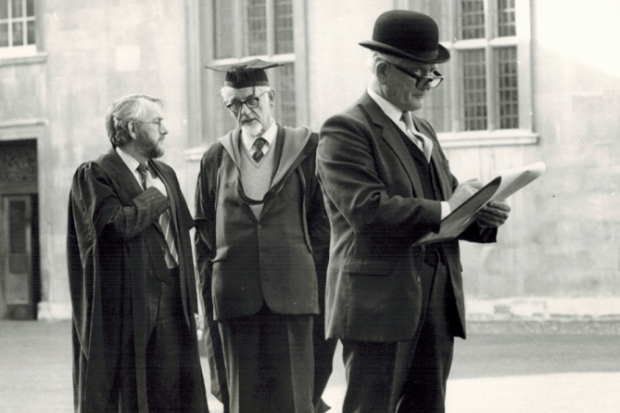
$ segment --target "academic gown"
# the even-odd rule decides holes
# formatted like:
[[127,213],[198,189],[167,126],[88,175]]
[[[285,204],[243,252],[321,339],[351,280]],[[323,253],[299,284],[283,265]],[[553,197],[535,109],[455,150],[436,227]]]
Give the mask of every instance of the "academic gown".
[[[305,128],[294,129],[278,125],[278,139],[274,148],[277,167],[269,190],[264,198],[265,204],[260,220],[256,218],[244,200],[235,207],[217,209],[216,205],[225,203],[222,199],[235,199],[239,190],[238,169],[240,130],[236,129],[223,137],[207,151],[202,159],[196,194],[196,253],[207,317],[207,337],[213,394],[225,404],[228,398],[221,344],[215,320],[254,314],[265,301],[272,311],[282,314],[318,314],[324,306],[326,268],[329,255],[329,224],[325,211],[322,195],[315,172],[315,161],[318,136]],[[324,411],[328,408],[320,399],[330,375],[336,341],[325,341],[323,315],[315,317],[314,340],[316,373],[314,403],[320,405],[317,411]],[[263,256],[280,258],[256,262],[251,257],[258,257],[268,244],[276,251],[282,251],[282,255],[272,252]],[[291,246],[300,244],[291,237],[292,232],[305,239],[309,253]],[[231,249],[243,245],[235,254],[246,253],[246,257],[228,261],[222,252],[231,255]],[[301,193],[292,197],[290,188],[296,186],[301,182]],[[234,225],[236,230],[221,231],[218,239],[216,227],[225,228]],[[229,225],[225,225],[226,215],[237,216]],[[222,299],[233,296],[244,297],[236,300]],[[286,274],[285,278],[273,277],[277,274]]]
[[169,166],[159,161],[149,161],[149,165],[166,186],[168,199],[154,187],[143,191],[129,169],[116,152],[112,150],[95,161],[82,164],[75,173],[69,201],[68,216],[67,249],[70,290],[73,309],[74,403],[76,412],[98,412],[104,409],[109,399],[119,367],[131,365],[136,371],[135,382],[139,412],[148,412],[146,388],[146,346],[154,325],[153,317],[146,312],[146,301],[151,293],[158,296],[165,273],[158,274],[159,266],[154,264],[163,258],[153,242],[159,230],[154,224],[163,211],[170,208],[179,260],[179,279],[183,311],[191,343],[191,351],[186,356],[193,359],[190,370],[182,379],[183,399],[188,401],[186,411],[207,412],[206,395],[198,351],[194,314],[198,313],[194,271],[189,233],[193,221],[174,172]]

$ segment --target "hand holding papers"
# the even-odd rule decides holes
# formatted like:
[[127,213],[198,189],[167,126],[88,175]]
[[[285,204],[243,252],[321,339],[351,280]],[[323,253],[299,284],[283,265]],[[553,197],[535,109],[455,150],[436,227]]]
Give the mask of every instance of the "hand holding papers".
[[474,221],[476,213],[491,202],[500,201],[504,201],[511,195],[542,175],[545,170],[545,164],[541,162],[537,162],[526,166],[505,171],[491,181],[450,213],[447,217],[442,220],[439,233],[428,233],[415,243],[418,245],[452,239],[457,237]]
[[459,184],[448,201],[451,211],[455,210],[464,202],[472,196],[479,190],[483,187],[482,183],[477,179],[472,179],[465,182]]
[[511,209],[507,202],[503,201],[491,201],[474,215],[474,219],[481,225],[491,228],[497,228],[505,223],[508,218]]

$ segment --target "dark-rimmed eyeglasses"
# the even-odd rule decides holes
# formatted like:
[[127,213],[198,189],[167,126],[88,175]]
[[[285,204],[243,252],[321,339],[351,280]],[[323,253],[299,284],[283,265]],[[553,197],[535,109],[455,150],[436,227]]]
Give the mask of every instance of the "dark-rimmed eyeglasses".
[[257,108],[259,105],[259,100],[261,96],[268,92],[267,90],[259,95],[250,97],[244,101],[234,101],[229,104],[225,105],[230,111],[235,112],[239,112],[242,108],[243,104],[247,105],[248,108],[253,109]]
[[423,88],[428,85],[432,88],[439,86],[442,82],[444,78],[438,71],[434,70],[431,71],[431,76],[420,76],[400,66],[390,62],[388,63],[406,75],[416,80],[415,88]]

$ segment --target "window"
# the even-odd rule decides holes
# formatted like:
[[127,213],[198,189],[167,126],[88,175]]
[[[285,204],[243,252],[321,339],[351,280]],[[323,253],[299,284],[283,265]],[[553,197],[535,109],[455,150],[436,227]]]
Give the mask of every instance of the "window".
[[[294,4],[297,0],[213,0],[211,4],[213,57],[208,62],[209,66],[223,65],[256,58],[282,63],[283,66],[266,70],[271,85],[276,91],[276,99],[273,116],[282,125],[297,126],[296,84],[295,65],[296,60],[294,44]],[[212,104],[215,123],[214,132],[221,135],[236,127],[235,122],[223,105],[219,91],[224,82],[225,73],[215,72],[210,81],[211,87],[207,89],[214,91],[211,98],[217,101]]]
[[428,118],[436,129],[445,146],[458,146],[510,144],[534,144],[537,139],[532,130],[530,74],[530,17],[529,2],[521,0],[454,0],[443,2],[428,0],[409,0],[406,5],[413,10],[419,10],[432,16],[439,25],[441,43],[451,51],[450,63],[440,65],[440,70],[446,77],[446,81],[429,95],[422,116]]
[[26,55],[36,53],[35,24],[34,0],[0,0],[0,57],[7,56]]

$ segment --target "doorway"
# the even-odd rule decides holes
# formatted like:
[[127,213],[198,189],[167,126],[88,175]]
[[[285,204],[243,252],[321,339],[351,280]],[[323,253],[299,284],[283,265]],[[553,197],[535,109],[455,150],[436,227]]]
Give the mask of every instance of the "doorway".
[[39,239],[38,204],[36,162],[36,140],[24,140],[26,141],[0,142],[0,195],[0,319],[28,320],[37,319],[37,305],[41,298]]

